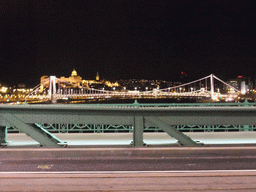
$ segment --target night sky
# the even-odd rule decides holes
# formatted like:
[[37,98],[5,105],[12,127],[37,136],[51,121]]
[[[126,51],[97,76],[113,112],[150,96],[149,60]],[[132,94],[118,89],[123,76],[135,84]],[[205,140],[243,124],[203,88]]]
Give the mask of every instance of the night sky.
[[129,79],[158,79],[174,81],[179,79],[181,71],[185,71],[189,79],[193,80],[203,77],[212,73],[225,80],[241,75],[255,77],[256,51],[255,47],[256,43],[255,31],[256,27],[256,9],[254,0],[229,1],[209,0],[196,1],[186,0],[164,0],[146,1],[134,0],[48,0],[0,0],[0,81],[12,85],[25,82],[29,85],[36,85],[40,83],[40,77],[44,75],[69,76],[74,68],[83,79],[94,79],[98,70],[101,77],[108,80]]

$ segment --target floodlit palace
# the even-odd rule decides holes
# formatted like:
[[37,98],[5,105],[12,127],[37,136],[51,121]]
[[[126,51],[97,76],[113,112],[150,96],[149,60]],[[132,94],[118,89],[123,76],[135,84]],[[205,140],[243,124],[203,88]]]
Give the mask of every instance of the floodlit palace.
[[[66,77],[62,76],[61,77],[56,79],[56,83],[60,83],[63,88],[75,88],[88,87],[88,88],[93,86],[102,87],[118,87],[120,86],[116,81],[115,83],[108,81],[104,80],[100,80],[100,77],[98,71],[95,80],[84,80],[78,75],[76,70],[74,69],[72,72],[70,77]],[[48,76],[42,76],[40,81],[41,89],[42,89],[49,86],[49,81]]]

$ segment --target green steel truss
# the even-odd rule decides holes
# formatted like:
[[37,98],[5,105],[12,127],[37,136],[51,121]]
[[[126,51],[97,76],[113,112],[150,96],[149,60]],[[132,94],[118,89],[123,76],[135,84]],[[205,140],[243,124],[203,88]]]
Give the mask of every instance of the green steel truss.
[[[52,133],[103,133],[112,132],[116,133],[121,132],[127,132],[132,133],[133,131],[133,126],[125,125],[117,125],[91,124],[36,124],[48,131]],[[178,130],[184,132],[219,132],[240,131],[256,131],[256,125],[169,125],[173,127],[174,127]],[[144,127],[144,132],[162,132],[162,130],[158,127]],[[9,127],[8,129],[8,133],[20,132],[19,130],[14,127]]]
[[150,132],[163,131],[172,137],[178,140],[181,145],[188,146],[202,146],[202,144],[194,141],[182,132],[193,132],[238,131],[255,131],[256,127],[256,103],[250,103],[248,102],[223,105],[221,103],[207,104],[198,103],[194,104],[140,104],[136,102],[134,104],[124,105],[74,105],[70,104],[54,105],[0,105],[0,146],[8,143],[6,137],[7,133],[6,129],[8,126],[8,132],[21,132],[25,133],[33,139],[39,142],[41,146],[52,147],[60,147],[68,145],[55,137],[54,133],[94,133],[117,132],[133,132],[133,147],[144,147],[143,136],[143,132]]

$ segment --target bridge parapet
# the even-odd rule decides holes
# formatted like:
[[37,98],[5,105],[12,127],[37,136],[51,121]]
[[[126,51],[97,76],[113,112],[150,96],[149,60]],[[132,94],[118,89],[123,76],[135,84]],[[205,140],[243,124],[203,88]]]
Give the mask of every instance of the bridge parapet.
[[[143,146],[143,129],[147,126],[157,126],[162,130],[166,132],[171,136],[177,139],[181,144],[189,146],[197,146],[198,144],[192,141],[181,132],[176,132],[178,131],[177,127],[170,125],[242,125],[247,127],[256,125],[256,108],[254,103],[218,103],[204,104],[200,103],[192,104],[141,104],[137,103],[131,104],[97,104],[93,105],[77,104],[61,104],[39,105],[0,105],[0,126],[14,126],[21,131],[26,133],[43,145],[51,147],[57,147],[64,143],[49,133],[41,126],[34,127],[34,125],[59,123],[68,124],[103,124],[126,125],[133,126],[134,141],[133,146]],[[6,131],[2,129],[0,136],[4,142],[6,137],[5,135]]]

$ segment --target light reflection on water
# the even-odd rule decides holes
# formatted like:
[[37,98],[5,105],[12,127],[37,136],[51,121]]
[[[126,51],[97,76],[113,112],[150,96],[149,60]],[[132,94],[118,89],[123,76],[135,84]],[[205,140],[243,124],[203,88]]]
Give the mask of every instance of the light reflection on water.
[[[75,100],[61,101],[57,101],[57,103],[74,104],[87,104],[85,103],[92,104],[109,104],[113,103],[118,104],[118,103],[122,104],[126,103],[131,104],[135,102],[135,99],[89,99],[87,100],[84,99],[80,100]],[[205,102],[202,100],[198,100],[191,98],[185,98],[179,99],[181,98],[165,99],[138,99],[140,98],[136,99],[138,103],[192,103]]]

